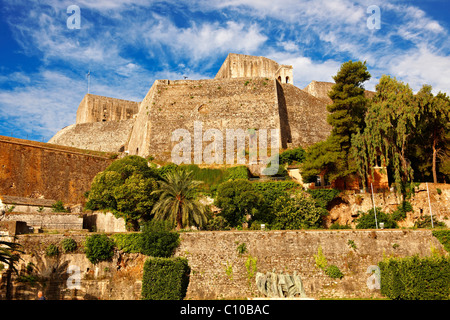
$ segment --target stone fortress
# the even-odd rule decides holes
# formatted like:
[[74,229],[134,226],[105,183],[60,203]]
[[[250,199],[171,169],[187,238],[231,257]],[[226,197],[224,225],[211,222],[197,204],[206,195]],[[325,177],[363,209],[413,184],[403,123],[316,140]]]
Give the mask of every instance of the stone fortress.
[[136,102],[88,94],[84,98],[79,105],[76,118],[76,123],[61,130],[48,143],[59,145],[105,152],[126,152],[131,155],[152,156],[159,160],[170,161],[171,150],[179,141],[171,141],[172,132],[177,129],[187,129],[192,135],[195,120],[201,122],[203,131],[210,129],[219,129],[225,137],[225,129],[279,129],[280,135],[279,146],[283,148],[300,146],[305,147],[325,139],[332,129],[326,120],[327,111],[326,106],[331,102],[327,94],[334,83],[313,81],[303,90],[293,85],[293,66],[281,65],[269,58],[230,53],[217,73],[214,79],[196,80],[156,80],[142,101]]

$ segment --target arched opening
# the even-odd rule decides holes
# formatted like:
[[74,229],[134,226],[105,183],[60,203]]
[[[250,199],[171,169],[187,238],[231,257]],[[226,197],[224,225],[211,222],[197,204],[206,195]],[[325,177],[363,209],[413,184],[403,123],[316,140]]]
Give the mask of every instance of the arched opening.
[[286,79],[286,83],[289,83],[289,77],[287,75]]
[[278,80],[281,84],[282,79],[280,75],[278,78]]

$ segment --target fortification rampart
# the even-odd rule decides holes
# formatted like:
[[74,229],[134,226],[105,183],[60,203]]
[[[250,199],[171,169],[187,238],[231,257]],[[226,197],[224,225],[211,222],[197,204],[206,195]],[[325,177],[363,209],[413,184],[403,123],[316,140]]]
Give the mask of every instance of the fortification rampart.
[[112,161],[107,155],[94,151],[88,151],[72,148],[0,136],[0,195],[61,200],[66,204],[76,204],[85,202],[84,193],[90,189],[91,182],[97,173],[105,169]]
[[77,124],[86,123],[97,122],[116,121],[132,119],[139,109],[139,102],[130,101],[126,100],[107,97],[90,94],[86,94],[79,106],[77,111],[76,122]]

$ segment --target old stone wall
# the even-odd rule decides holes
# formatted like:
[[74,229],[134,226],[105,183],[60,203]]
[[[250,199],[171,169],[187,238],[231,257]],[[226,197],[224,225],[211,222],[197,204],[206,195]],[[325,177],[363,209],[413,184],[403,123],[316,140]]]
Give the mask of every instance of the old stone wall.
[[[295,272],[301,277],[307,296],[311,298],[376,298],[381,297],[379,290],[369,288],[366,283],[369,277],[368,268],[375,265],[385,257],[394,256],[401,257],[414,255],[427,256],[434,252],[447,254],[438,240],[432,236],[431,230],[418,230],[404,229],[394,230],[278,231],[245,231],[187,232],[181,234],[181,244],[175,255],[187,258],[191,268],[190,281],[186,299],[229,299],[261,297],[256,287],[254,275],[248,272],[272,272],[293,274]],[[18,241],[26,250],[20,267],[23,271],[29,262],[33,262],[36,269],[46,279],[44,283],[15,282],[15,299],[34,299],[39,289],[43,289],[48,299],[70,299],[135,300],[140,299],[140,293],[143,267],[146,257],[139,254],[126,254],[116,251],[112,260],[93,265],[84,256],[82,243],[89,234],[65,234],[45,234],[18,235]],[[63,254],[57,259],[44,256],[45,249],[51,244],[59,245],[65,237],[70,237],[78,242],[78,250],[70,254]],[[314,257],[318,252],[320,246],[329,266],[335,264],[345,276],[341,279],[332,279],[316,266]],[[68,287],[67,281],[74,267],[78,270],[81,280],[79,289],[75,290]],[[256,269],[247,268],[249,258],[256,259]],[[0,288],[0,299],[4,298],[4,281]],[[246,249],[241,253],[236,249],[244,244]]]
[[27,226],[35,228],[54,229],[70,229],[72,230],[83,229],[83,217],[78,214],[70,213],[27,213],[14,212],[10,213],[6,213],[2,220],[5,221],[18,221],[25,222]]
[[96,174],[105,169],[113,161],[106,155],[92,151],[86,151],[72,148],[0,136],[0,195],[61,200],[67,205],[85,202],[84,193],[89,190],[92,181]]
[[[250,129],[277,129],[280,125],[275,81],[264,78],[251,79],[247,78],[232,79],[161,81],[156,82],[141,104],[140,111],[136,121],[128,147],[130,154],[137,154],[143,156],[152,155],[162,160],[170,160],[172,149],[181,141],[171,141],[172,133],[178,129],[184,129],[190,132],[192,153],[194,149],[194,121],[201,123],[203,133],[209,129],[218,129],[223,135],[223,147],[225,147],[226,129],[241,129],[245,132]],[[212,141],[204,141],[203,146],[209,145]]]
[[105,152],[123,152],[130,136],[135,119],[131,119],[127,120],[123,120],[102,122],[95,122],[76,124],[71,125],[62,129],[53,137],[49,141],[49,143],[83,149],[93,150]]
[[77,124],[86,123],[97,122],[116,121],[132,119],[135,114],[137,114],[139,106],[139,102],[130,101],[126,100],[107,97],[90,94],[86,94],[79,106],[77,111],[76,122]]

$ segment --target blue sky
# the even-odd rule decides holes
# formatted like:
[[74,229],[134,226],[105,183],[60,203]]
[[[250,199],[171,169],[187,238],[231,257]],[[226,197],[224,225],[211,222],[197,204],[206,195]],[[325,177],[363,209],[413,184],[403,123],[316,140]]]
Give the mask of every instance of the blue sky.
[[[212,79],[229,52],[269,57],[280,63],[294,65],[294,85],[303,88],[312,81],[331,81],[341,64],[349,60],[366,61],[372,77],[366,84],[366,89],[373,90],[382,74],[388,74],[408,84],[416,91],[424,84],[430,84],[436,94],[439,90],[450,94],[450,2],[446,0],[413,1],[395,0],[242,0],[152,1],[136,0],[96,1],[82,0],[0,1],[0,135],[40,141],[47,141],[60,129],[75,122],[76,110],[87,90],[87,71],[91,70],[90,93],[141,102],[155,79]],[[70,4],[80,7],[81,29],[69,29],[66,22],[71,15],[66,12]],[[366,22],[373,14],[366,9],[373,4],[380,8],[380,29],[369,29]]]

